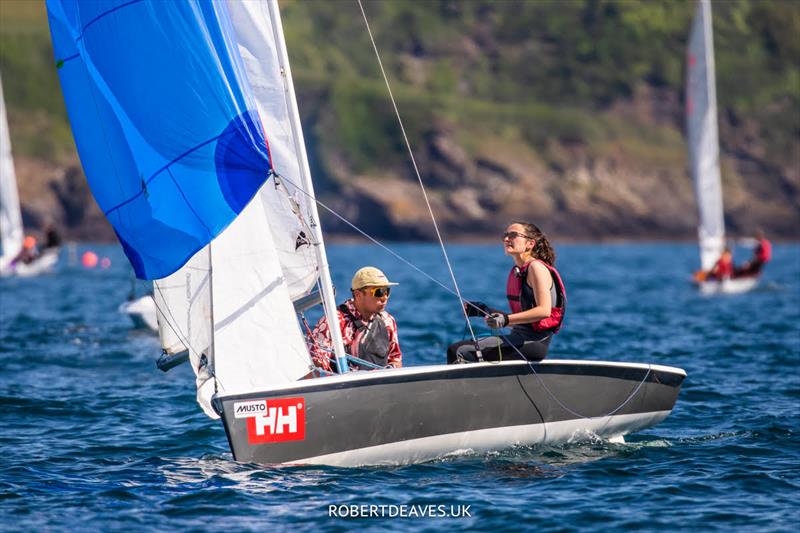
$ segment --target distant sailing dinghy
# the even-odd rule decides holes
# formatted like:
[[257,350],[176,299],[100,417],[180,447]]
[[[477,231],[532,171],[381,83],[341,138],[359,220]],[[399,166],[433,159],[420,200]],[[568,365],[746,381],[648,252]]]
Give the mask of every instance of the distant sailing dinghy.
[[755,287],[759,280],[758,275],[737,277],[722,280],[708,279],[706,275],[720,257],[725,247],[725,230],[722,192],[720,175],[715,74],[711,9],[709,0],[699,0],[690,36],[687,63],[686,107],[687,135],[690,169],[694,184],[699,213],[699,223],[698,230],[701,270],[695,274],[694,281],[703,294],[746,292]]
[[686,373],[681,369],[654,365],[553,359],[536,365],[521,361],[350,372],[338,330],[332,332],[341,374],[317,377],[295,312],[313,300],[317,285],[327,318],[335,324],[336,307],[278,9],[277,1],[119,1],[80,3],[76,0],[48,0],[47,5],[59,72],[76,143],[94,196],[113,225],[138,278],[154,280],[164,356],[186,351],[196,374],[197,400],[209,417],[222,419],[235,460],[246,462],[347,465],[394,464],[424,461],[465,450],[498,450],[520,445],[563,442],[588,433],[611,439],[657,424],[671,413]]
[[58,261],[58,249],[51,249],[47,250],[30,262],[15,261],[23,246],[24,234],[14,166],[13,162],[4,96],[0,79],[0,277],[12,276],[31,277],[52,270]]

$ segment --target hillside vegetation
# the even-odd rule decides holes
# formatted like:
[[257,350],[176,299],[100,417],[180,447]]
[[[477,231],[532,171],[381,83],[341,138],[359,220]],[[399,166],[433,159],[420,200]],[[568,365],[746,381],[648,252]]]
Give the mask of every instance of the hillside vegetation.
[[[643,1],[568,0],[560,1],[380,0],[363,3],[431,201],[449,237],[494,234],[509,218],[531,219],[561,237],[692,237],[696,218],[692,187],[686,172],[686,149],[683,134],[683,93],[685,48],[695,3],[681,0]],[[341,0],[281,1],[282,15],[318,192],[344,215],[383,238],[429,238],[431,228],[357,2]],[[732,233],[748,233],[759,225],[776,235],[797,238],[800,220],[800,3],[789,0],[730,0],[713,4],[723,182],[727,222]],[[47,212],[56,214],[79,236],[98,236],[99,216],[81,179],[55,71],[43,1],[1,0],[0,5],[0,61],[26,218],[33,225]],[[346,231],[335,219],[324,219],[326,230]]]

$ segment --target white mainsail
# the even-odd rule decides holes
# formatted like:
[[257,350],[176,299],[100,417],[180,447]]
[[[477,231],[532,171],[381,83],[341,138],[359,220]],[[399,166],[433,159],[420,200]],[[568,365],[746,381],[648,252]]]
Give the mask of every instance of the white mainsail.
[[712,268],[725,247],[725,232],[719,158],[715,73],[710,0],[699,0],[689,40],[686,95],[687,136],[690,170],[694,183],[699,212],[698,234],[702,269],[707,271]]
[[0,272],[14,259],[21,249],[23,242],[23,230],[16,178],[13,162],[4,96],[2,86],[2,81],[0,78]]
[[317,281],[319,271],[312,229],[312,210],[308,204],[314,200],[299,190],[303,185],[301,148],[293,135],[291,117],[292,103],[285,89],[286,73],[281,67],[275,33],[272,28],[275,23],[270,13],[269,6],[264,0],[250,1],[233,0],[227,3],[234,32],[234,36],[252,92],[255,98],[262,125],[268,136],[271,162],[278,176],[274,176],[260,196],[271,223],[273,241],[293,300],[308,294]]
[[265,389],[296,380],[310,372],[312,364],[289,294],[289,290],[274,248],[268,219],[261,201],[256,197],[235,220],[211,245],[213,314],[214,318],[214,357],[212,362],[220,392],[239,393]]
[[[318,215],[305,145],[277,0],[229,0],[228,5],[236,41],[249,83],[254,94],[263,126],[268,134],[273,167],[278,175],[272,181],[274,194],[265,196],[265,203],[273,230],[273,237],[280,261],[293,301],[306,294],[318,276],[326,315],[330,324],[338,321],[332,284]],[[335,354],[343,371],[347,368],[341,334],[337,328],[331,328],[331,334]]]

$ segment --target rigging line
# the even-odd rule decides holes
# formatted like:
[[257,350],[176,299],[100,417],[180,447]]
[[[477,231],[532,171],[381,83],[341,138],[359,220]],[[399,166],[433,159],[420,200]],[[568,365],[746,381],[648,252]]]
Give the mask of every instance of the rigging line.
[[[159,305],[157,300],[153,298],[157,310],[167,319],[166,322],[169,327],[179,340],[188,350],[198,356],[202,354],[192,347],[188,341],[188,337],[181,332],[177,325],[177,320],[167,305],[165,310]],[[162,291],[161,287],[154,283],[156,289],[163,299],[166,299]]]
[[[165,310],[161,308],[155,298],[153,298],[157,309],[167,319],[166,322],[168,326],[190,353],[194,353],[198,360],[202,359],[203,354],[193,347],[191,345],[188,341],[188,337],[183,334],[179,329],[177,325],[177,321],[172,313],[172,311],[167,305]],[[217,383],[219,381],[215,373],[215,369],[211,367],[210,362],[207,361],[206,367],[209,373]],[[161,287],[154,283],[154,286],[158,291],[162,298],[166,299],[162,291]],[[208,361],[208,357],[205,359]]]
[[460,306],[467,322],[472,339],[477,345],[477,341],[468,317],[463,298],[453,270],[431,206],[412,150],[394,97],[384,68],[364,9],[361,0],[357,0],[360,9],[366,26],[367,31],[389,94],[390,99],[400,127],[404,141],[408,151],[413,168],[420,185],[442,252],[458,297]]
[[460,296],[455,291],[418,267],[370,235],[320,200],[313,196],[303,189],[299,187],[286,177],[282,176],[280,177],[294,186],[299,191],[313,200],[317,204],[370,241],[381,248],[385,251],[433,282],[449,293],[455,296]]
[[584,415],[573,410],[566,406],[547,386],[544,381],[534,367],[533,362],[527,359],[515,345],[514,346],[504,334],[497,335],[507,342],[528,365],[532,372],[536,377],[542,387],[550,397],[564,409],[571,414],[580,418],[587,419],[596,419],[614,415],[626,405],[638,392],[652,373],[652,365],[648,363],[647,371],[642,379],[636,387],[621,404],[614,409],[605,414],[592,416]]

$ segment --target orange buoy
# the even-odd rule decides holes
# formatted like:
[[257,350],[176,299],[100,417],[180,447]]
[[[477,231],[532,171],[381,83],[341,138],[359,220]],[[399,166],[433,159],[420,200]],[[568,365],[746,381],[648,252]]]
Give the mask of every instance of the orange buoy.
[[100,262],[100,264],[101,268],[106,269],[107,269],[111,266],[111,262],[110,258],[106,257],[103,257]]
[[98,256],[94,252],[90,251],[86,251],[82,256],[82,265],[87,268],[95,268],[98,263]]

